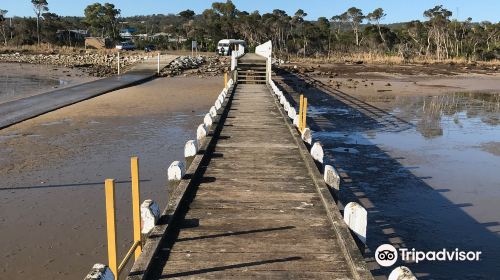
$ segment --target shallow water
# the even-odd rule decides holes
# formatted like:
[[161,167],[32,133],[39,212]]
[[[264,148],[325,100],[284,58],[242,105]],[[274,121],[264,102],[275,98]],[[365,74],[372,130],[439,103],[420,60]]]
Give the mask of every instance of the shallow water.
[[390,270],[377,267],[372,260],[374,251],[380,244],[389,243],[404,248],[423,250],[439,250],[444,248],[483,251],[480,262],[445,262],[397,263],[408,266],[422,279],[495,279],[500,272],[500,167],[500,94],[457,93],[448,95],[432,96],[404,96],[376,98],[359,98],[378,109],[364,105],[359,107],[342,105],[332,111],[330,102],[339,102],[334,100],[323,100],[322,106],[311,106],[310,115],[314,121],[312,125],[315,138],[323,143],[328,161],[338,169],[343,177],[340,196],[342,202],[359,201],[369,211],[367,258],[374,274],[383,278]]
[[25,64],[13,63],[0,63],[0,103],[6,102],[30,96],[36,94],[64,87],[81,82],[93,80],[93,78],[86,77],[78,70],[46,65]]

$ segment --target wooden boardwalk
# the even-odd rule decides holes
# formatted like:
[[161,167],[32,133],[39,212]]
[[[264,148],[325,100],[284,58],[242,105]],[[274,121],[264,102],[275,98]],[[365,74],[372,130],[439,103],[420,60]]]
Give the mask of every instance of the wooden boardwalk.
[[146,266],[140,262],[134,268],[129,279],[168,279],[172,278],[215,279],[372,279],[354,242],[333,200],[298,134],[291,124],[277,101],[265,84],[239,84],[229,98],[225,115],[219,120],[221,129],[214,137],[215,144],[200,164],[201,176],[191,188],[191,193],[167,237],[159,245],[157,252]]

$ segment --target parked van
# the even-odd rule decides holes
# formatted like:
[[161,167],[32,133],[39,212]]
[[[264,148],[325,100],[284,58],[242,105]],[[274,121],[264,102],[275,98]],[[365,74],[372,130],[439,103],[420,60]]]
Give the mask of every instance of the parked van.
[[226,56],[232,55],[231,54],[233,50],[238,50],[240,45],[244,46],[246,49],[246,43],[244,40],[228,39],[223,39],[218,42],[216,53],[219,55]]

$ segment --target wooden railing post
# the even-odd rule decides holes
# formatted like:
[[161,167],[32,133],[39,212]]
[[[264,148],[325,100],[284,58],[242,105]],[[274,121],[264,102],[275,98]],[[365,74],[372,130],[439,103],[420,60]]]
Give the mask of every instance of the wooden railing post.
[[115,279],[118,279],[117,254],[116,228],[115,202],[115,187],[113,179],[106,179],[105,184],[106,208],[107,232],[108,261],[108,265],[115,277]]
[[302,93],[300,96],[299,106],[299,110],[298,125],[299,130],[301,133],[303,129],[302,126],[302,121],[303,109],[303,105],[304,97]]
[[139,180],[139,161],[137,157],[131,157],[131,170],[132,192],[132,203],[133,225],[133,231],[134,243],[139,242],[139,244],[135,250],[135,261],[139,258],[142,250],[141,235],[141,226],[140,207],[140,203]]
[[307,102],[307,98],[304,98],[303,103],[302,121],[302,130],[301,132],[303,132],[303,130],[307,127],[306,123],[307,113],[307,106],[308,106]]

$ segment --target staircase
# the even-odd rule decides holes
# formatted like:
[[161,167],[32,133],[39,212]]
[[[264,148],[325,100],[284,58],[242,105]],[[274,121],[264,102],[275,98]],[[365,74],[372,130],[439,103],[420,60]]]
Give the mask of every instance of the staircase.
[[248,53],[239,59],[237,66],[238,74],[238,84],[266,84],[266,59],[260,56],[255,54]]

